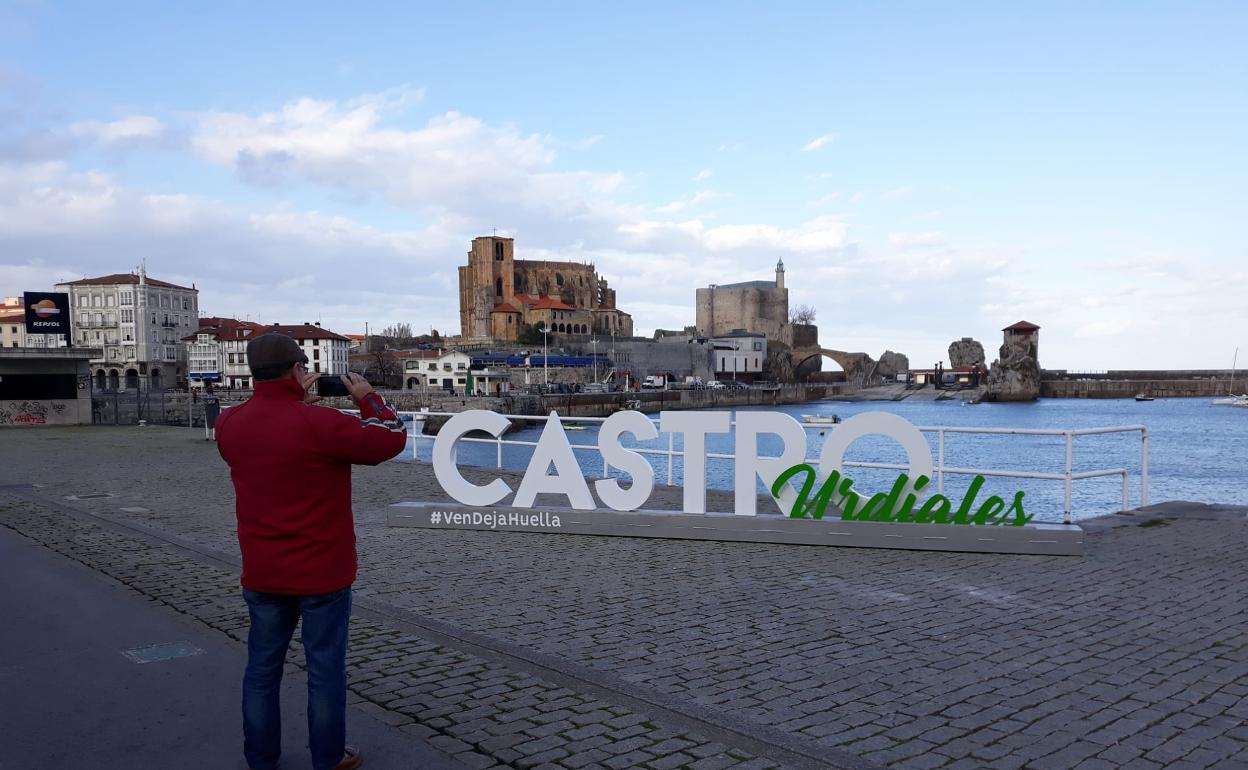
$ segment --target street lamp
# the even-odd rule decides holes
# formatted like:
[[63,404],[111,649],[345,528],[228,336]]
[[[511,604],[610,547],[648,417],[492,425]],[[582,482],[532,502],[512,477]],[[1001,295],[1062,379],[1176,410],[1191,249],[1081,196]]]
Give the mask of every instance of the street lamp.
[[549,331],[548,324],[545,324],[540,330],[543,335],[543,358],[544,380],[544,385],[548,385],[548,365],[547,342],[547,335]]

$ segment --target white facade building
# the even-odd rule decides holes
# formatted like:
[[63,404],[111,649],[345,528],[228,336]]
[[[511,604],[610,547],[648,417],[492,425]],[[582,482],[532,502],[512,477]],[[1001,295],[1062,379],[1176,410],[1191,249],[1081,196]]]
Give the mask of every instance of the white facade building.
[[280,333],[295,339],[308,358],[307,370],[311,373],[334,374],[347,374],[347,362],[348,338],[325,329],[318,324],[286,325],[264,325],[227,318],[206,318],[201,320],[201,327],[184,339],[190,370],[189,378],[193,387],[200,387],[207,382],[213,382],[229,388],[251,388],[254,384],[246,355],[247,344],[254,337],[267,333]]
[[137,273],[111,275],[56,284],[55,291],[69,293],[75,346],[101,348],[104,356],[90,361],[96,390],[175,387],[186,375],[186,349],[181,340],[198,326],[198,290],[148,278],[144,268]]
[[762,372],[767,359],[767,339],[765,335],[737,330],[729,334],[711,338],[713,359],[712,368],[718,379],[730,379],[742,375],[749,375],[749,379]]
[[411,389],[428,387],[465,392],[468,382],[471,358],[468,354],[454,350],[416,350],[395,355],[402,365],[404,389]]

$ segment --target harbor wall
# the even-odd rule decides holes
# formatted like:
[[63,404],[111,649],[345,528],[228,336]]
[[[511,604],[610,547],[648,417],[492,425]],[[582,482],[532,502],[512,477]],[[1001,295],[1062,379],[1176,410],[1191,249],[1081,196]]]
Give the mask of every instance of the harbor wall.
[[[1041,382],[1040,396],[1044,398],[1132,398],[1137,394],[1143,393],[1157,398],[1174,397],[1214,397],[1226,394],[1228,380],[1192,379],[1134,379],[1116,380],[1099,379],[1095,380],[1053,380]],[[1244,383],[1241,389],[1248,389],[1248,383]]]

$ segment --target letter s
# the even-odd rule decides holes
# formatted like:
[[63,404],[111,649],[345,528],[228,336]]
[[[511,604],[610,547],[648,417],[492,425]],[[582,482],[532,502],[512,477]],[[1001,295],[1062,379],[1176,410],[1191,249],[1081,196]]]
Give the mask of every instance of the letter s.
[[628,490],[622,489],[617,479],[607,478],[595,482],[595,488],[601,500],[613,510],[622,511],[635,510],[643,506],[653,491],[654,481],[654,469],[643,455],[625,448],[619,443],[620,435],[626,432],[643,441],[657,438],[659,434],[653,423],[641,413],[636,411],[621,411],[612,415],[602,424],[598,438],[599,450],[608,464],[629,474],[633,482]]

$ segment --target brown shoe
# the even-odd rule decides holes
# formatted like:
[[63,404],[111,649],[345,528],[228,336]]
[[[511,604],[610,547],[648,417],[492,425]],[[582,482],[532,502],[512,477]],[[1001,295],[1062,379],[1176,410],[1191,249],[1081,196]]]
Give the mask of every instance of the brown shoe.
[[364,760],[360,750],[356,747],[346,746],[342,760],[332,770],[354,770],[362,765]]

